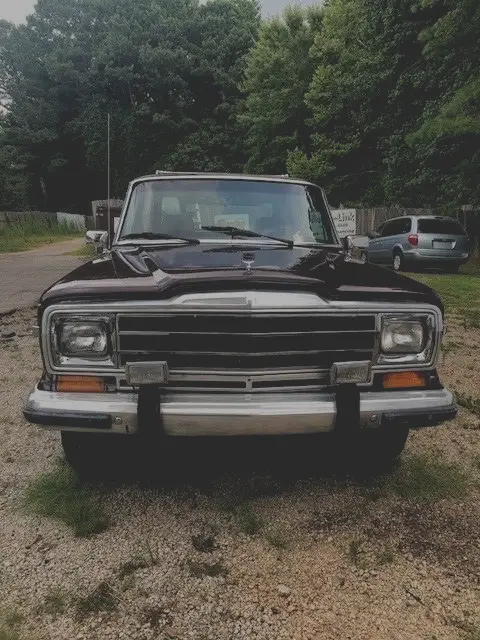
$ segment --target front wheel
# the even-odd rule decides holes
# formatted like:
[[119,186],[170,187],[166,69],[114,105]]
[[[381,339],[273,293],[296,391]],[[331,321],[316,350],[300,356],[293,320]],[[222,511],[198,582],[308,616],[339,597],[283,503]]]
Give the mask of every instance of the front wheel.
[[121,436],[87,433],[68,432],[64,431],[60,434],[65,458],[68,463],[80,478],[87,480],[101,478],[109,475],[120,457],[120,446],[123,441]]
[[359,437],[360,453],[372,462],[381,464],[390,465],[402,454],[409,436],[409,427],[398,427],[388,428],[384,427],[379,429],[365,430],[360,432]]
[[409,435],[409,427],[397,427],[389,428],[383,427],[379,429],[362,429],[351,436],[342,436],[342,441],[337,443],[340,447],[340,454],[349,467],[366,470],[386,470],[390,468],[403,452]]

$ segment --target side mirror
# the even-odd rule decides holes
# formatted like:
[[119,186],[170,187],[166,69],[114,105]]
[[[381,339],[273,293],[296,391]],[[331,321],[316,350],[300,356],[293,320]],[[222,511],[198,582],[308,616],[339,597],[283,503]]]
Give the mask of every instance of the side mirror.
[[346,237],[342,239],[342,243],[344,251],[349,255],[352,253],[353,249],[353,240],[351,236],[346,236]]
[[368,238],[372,240],[373,239],[375,239],[381,237],[379,233],[375,231],[368,233]]
[[94,244],[95,248],[98,253],[102,253],[106,249],[108,241],[108,232],[104,231],[90,230],[86,232],[85,237],[86,244]]

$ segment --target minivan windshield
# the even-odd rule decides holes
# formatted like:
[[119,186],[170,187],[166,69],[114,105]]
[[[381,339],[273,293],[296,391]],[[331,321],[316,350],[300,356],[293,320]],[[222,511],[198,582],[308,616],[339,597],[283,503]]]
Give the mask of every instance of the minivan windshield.
[[284,182],[225,179],[151,179],[137,183],[133,189],[118,240],[142,243],[142,239],[148,240],[176,238],[186,241],[217,241],[232,238],[249,238],[260,237],[262,242],[290,241],[296,244],[317,244],[334,245],[338,243],[321,189],[313,186]]
[[457,221],[449,219],[433,218],[420,218],[418,221],[418,233],[431,234],[456,235],[465,236],[465,231],[461,225]]

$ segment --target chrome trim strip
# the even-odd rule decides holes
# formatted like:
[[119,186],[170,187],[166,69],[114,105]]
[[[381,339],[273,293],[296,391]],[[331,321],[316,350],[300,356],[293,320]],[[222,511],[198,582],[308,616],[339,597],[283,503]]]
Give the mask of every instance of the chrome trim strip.
[[[277,394],[262,394],[257,396],[229,394],[216,395],[184,394],[179,395],[168,393],[163,396],[161,404],[162,423],[168,436],[213,436],[302,434],[328,432],[334,429],[337,412],[334,394],[324,393],[283,394],[280,398]],[[80,394],[47,392],[34,388],[27,401],[25,409],[31,413],[53,411],[57,412],[111,415],[113,428],[108,433],[136,434],[138,430],[136,394]],[[362,392],[360,402],[361,426],[373,428],[381,425],[383,414],[393,412],[432,411],[452,408],[454,404],[452,393],[445,389],[437,391]],[[89,430],[71,429],[81,431]]]

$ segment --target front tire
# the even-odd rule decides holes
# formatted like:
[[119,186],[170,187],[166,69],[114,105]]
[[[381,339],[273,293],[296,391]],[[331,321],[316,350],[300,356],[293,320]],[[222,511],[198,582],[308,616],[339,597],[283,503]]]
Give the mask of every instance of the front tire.
[[379,429],[365,430],[360,433],[360,450],[363,455],[373,463],[390,465],[396,461],[402,453],[405,447],[409,434],[409,427],[398,427],[388,428],[384,427]]
[[62,445],[66,461],[81,479],[98,479],[110,474],[113,465],[118,459],[118,449],[115,445],[119,444],[118,439],[121,436],[110,436],[102,434],[69,432],[63,431],[61,434]]
[[339,454],[349,468],[359,471],[380,472],[390,470],[404,450],[409,434],[409,427],[397,427],[389,428],[383,427],[376,429],[362,429],[351,436],[346,435],[341,438]]
[[397,251],[393,253],[393,260],[392,264],[393,268],[394,271],[399,272],[404,270],[404,259],[402,253],[399,251]]

